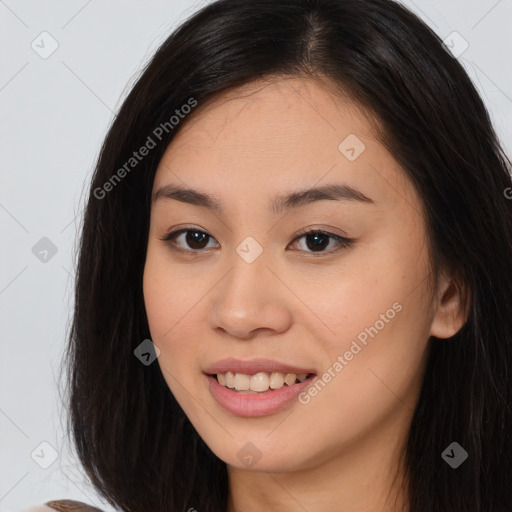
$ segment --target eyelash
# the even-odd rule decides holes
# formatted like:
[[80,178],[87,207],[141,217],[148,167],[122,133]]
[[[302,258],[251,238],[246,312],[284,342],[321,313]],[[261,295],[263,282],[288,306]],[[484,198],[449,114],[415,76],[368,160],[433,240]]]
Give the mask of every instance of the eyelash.
[[[348,238],[325,231],[312,228],[307,228],[299,233],[292,241],[292,243],[309,234],[317,234],[324,235],[337,241],[339,245],[337,249],[326,251],[304,251],[314,256],[312,257],[319,257],[323,255],[335,253],[344,248],[347,248],[352,245],[355,239]],[[193,232],[201,233],[207,235],[210,240],[214,238],[205,231],[190,227],[169,232],[163,237],[159,239],[165,242],[168,242],[173,250],[191,255],[198,255],[204,251],[204,249],[185,249],[178,247],[175,243],[174,239],[182,233]]]

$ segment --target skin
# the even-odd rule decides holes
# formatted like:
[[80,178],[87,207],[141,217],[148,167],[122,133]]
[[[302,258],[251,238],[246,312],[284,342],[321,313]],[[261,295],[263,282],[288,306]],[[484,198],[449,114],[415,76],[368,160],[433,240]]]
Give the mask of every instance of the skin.
[[[227,463],[230,485],[228,511],[306,511],[374,512],[406,510],[407,497],[393,481],[393,476],[404,477],[398,465],[424,374],[430,337],[449,338],[463,326],[459,295],[449,275],[442,271],[434,284],[420,197],[393,157],[376,138],[375,122],[345,96],[335,94],[324,80],[276,77],[272,80],[260,80],[224,94],[198,109],[188,118],[164,154],[156,173],[153,190],[170,183],[196,188],[218,197],[225,210],[223,214],[172,199],[158,199],[152,205],[143,287],[152,340],[161,351],[158,362],[172,393],[204,441],[218,457]],[[213,398],[202,374],[207,365],[227,357],[246,359],[261,357],[318,369],[321,376],[366,328],[372,326],[397,302],[403,307],[307,405],[296,401],[274,414],[255,418],[238,417],[225,411]],[[273,196],[328,183],[346,184],[360,191],[374,202],[323,200],[274,215],[267,206]],[[160,240],[169,232],[184,227],[201,230],[211,236],[196,253],[182,234],[174,243],[190,253],[174,251],[172,242]],[[310,227],[355,239],[353,244],[342,248],[332,237],[316,252],[310,237],[295,238],[301,229]],[[264,250],[250,265],[236,253],[236,247],[250,235]],[[352,162],[337,147],[350,134],[355,134],[367,148]],[[249,469],[236,456],[250,441],[261,453],[261,459]]]

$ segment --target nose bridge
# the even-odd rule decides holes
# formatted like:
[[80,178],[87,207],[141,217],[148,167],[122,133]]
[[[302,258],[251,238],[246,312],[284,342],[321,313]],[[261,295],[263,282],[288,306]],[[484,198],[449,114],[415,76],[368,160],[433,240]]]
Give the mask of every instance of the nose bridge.
[[250,290],[254,289],[253,298],[257,292],[257,285],[265,278],[266,266],[268,262],[267,253],[259,242],[253,236],[247,236],[236,246],[234,251],[229,260],[231,270],[226,279],[229,290],[226,290],[226,294],[233,293],[237,296],[240,294],[244,295],[237,300],[244,300],[246,294],[251,295]]
[[267,267],[269,263],[268,254],[263,247],[254,237],[248,236],[240,242],[228,259],[229,270],[217,289],[211,311],[213,318],[214,327],[220,328],[239,338],[246,338],[250,336],[252,331],[263,328],[280,331],[286,328],[289,323],[289,316],[275,291],[274,275]]
[[264,251],[263,246],[252,236],[248,236],[236,247],[235,251],[242,260],[248,265],[252,264],[259,259],[263,259],[261,257]]

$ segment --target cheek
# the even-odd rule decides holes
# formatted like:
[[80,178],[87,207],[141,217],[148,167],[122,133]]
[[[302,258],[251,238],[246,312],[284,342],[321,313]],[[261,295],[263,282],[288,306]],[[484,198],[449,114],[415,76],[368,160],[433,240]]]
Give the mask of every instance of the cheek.
[[317,274],[295,280],[294,291],[310,309],[308,315],[316,327],[318,336],[324,338],[327,348],[341,349],[359,334],[376,323],[379,330],[394,322],[397,308],[403,306],[419,277],[420,272],[417,265],[409,265],[409,262],[400,262],[394,251],[386,252],[376,246],[371,251],[354,253],[354,257],[346,257],[342,264],[322,275]]
[[200,340],[197,330],[199,329],[197,320],[194,321],[191,310],[199,300],[203,292],[191,283],[190,278],[186,278],[173,271],[163,252],[152,251],[150,246],[148,252],[143,277],[143,288],[145,308],[152,340],[160,350],[158,360],[164,377],[173,391],[177,385],[173,380],[172,376],[182,383],[187,377],[186,368],[190,368]]
[[415,383],[418,372],[424,362],[432,315],[427,287],[429,272],[428,256],[420,240],[410,237],[405,240],[389,237],[386,243],[377,243],[367,247],[352,259],[347,258],[346,263],[336,274],[321,282],[330,286],[303,288],[301,292],[313,306],[315,315],[311,317],[321,328],[316,337],[321,340],[326,356],[326,369],[333,366],[341,355],[344,359],[343,369],[338,371],[331,369],[338,377],[332,389],[336,388],[357,410],[366,400],[366,405],[386,398],[383,394],[393,398],[386,385],[398,393],[406,393],[409,386]]
[[323,368],[324,373],[319,376],[321,383],[310,389],[311,395],[303,397],[304,408],[301,421],[303,432],[315,432],[315,439],[325,439],[326,453],[337,450],[370,432],[380,428],[387,418],[398,417],[412,413],[423,378],[428,344],[428,322],[422,309],[421,293],[416,297],[410,296],[394,303],[384,300],[366,301],[362,308],[356,308],[349,300],[345,303],[348,313],[342,316],[335,329],[338,338],[324,346],[327,360]]
[[323,377],[330,381],[321,392],[322,396],[317,403],[319,410],[335,403],[337,408],[332,408],[332,421],[345,423],[347,410],[357,424],[354,433],[365,425],[369,428],[379,422],[396,407],[414,409],[416,392],[421,384],[428,345],[430,314],[425,301],[425,291],[420,285],[412,294],[409,287],[395,287],[388,293],[372,293],[355,301],[345,297],[338,303],[345,308],[334,327],[337,337],[324,345],[329,362],[324,369]]
[[187,314],[198,300],[190,292],[194,287],[185,288],[179,284],[180,278],[171,271],[169,265],[162,258],[154,257],[149,250],[144,271],[143,284],[144,299],[147,317],[152,341],[159,348],[160,352],[157,362],[170,391],[183,409],[189,412],[190,393],[194,393],[194,387],[197,383],[197,376],[192,373],[199,349],[197,345],[200,339],[197,323],[192,321],[192,315]]
[[143,287],[144,301],[149,325],[152,336],[162,344],[173,339],[174,332],[181,327],[182,318],[186,320],[186,314],[199,299],[202,293],[200,283],[195,282],[183,272],[176,272],[176,265],[173,265],[165,251],[150,242],[148,249],[143,276]]

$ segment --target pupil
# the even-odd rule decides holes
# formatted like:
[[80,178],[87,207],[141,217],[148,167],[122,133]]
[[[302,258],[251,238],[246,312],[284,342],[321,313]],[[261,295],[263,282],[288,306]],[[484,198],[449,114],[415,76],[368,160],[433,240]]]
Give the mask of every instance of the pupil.
[[[204,247],[201,244],[201,240],[197,240],[197,238],[201,239],[206,240],[207,235],[204,233],[197,231],[189,231],[186,236],[186,240],[189,245],[190,246],[194,248],[200,248]],[[194,235],[197,235],[196,239],[194,239]],[[199,247],[196,247],[197,244],[199,244]]]
[[[316,248],[323,248],[328,245],[328,236],[324,234],[320,233],[316,233],[312,234],[308,234],[306,238],[308,240],[310,240],[309,236],[310,237],[314,239],[314,243],[311,247],[309,243],[307,244],[309,249]],[[318,241],[319,238],[324,239],[324,243]]]

